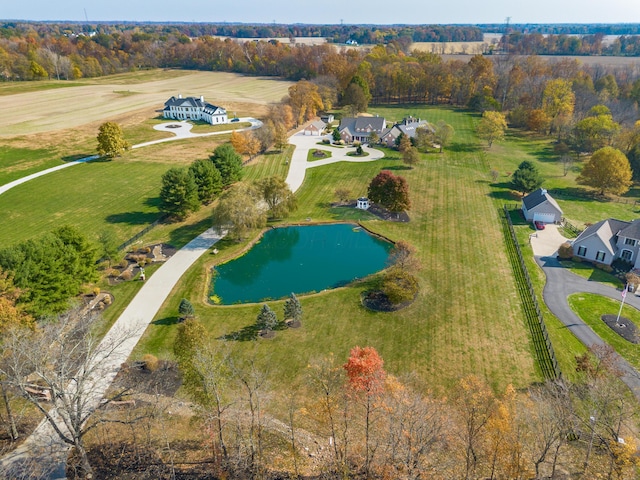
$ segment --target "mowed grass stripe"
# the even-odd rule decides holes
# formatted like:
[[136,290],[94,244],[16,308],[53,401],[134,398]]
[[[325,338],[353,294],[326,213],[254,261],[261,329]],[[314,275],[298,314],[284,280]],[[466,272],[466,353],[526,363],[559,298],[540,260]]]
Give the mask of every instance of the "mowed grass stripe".
[[112,161],[83,164],[38,178],[12,189],[0,196],[0,244],[7,245],[40,235],[64,224],[77,226],[92,240],[97,239],[100,231],[106,228],[114,229],[121,240],[128,238],[159,217],[158,200],[161,176],[168,167],[163,164]]
[[[389,168],[408,179],[413,200],[410,223],[385,222],[361,213],[363,222],[370,229],[395,240],[403,239],[415,245],[423,267],[419,273],[422,290],[413,305],[394,313],[374,313],[363,308],[360,303],[361,292],[373,286],[372,280],[344,288],[301,298],[304,315],[303,328],[279,332],[275,339],[265,342],[231,342],[232,348],[247,355],[256,355],[268,370],[275,389],[284,391],[303,384],[306,365],[314,359],[332,353],[340,363],[354,345],[373,345],[385,360],[385,367],[395,375],[414,374],[419,388],[447,389],[466,374],[478,374],[489,380],[496,390],[502,390],[509,382],[521,388],[542,379],[535,367],[531,346],[501,234],[497,213],[486,179],[486,166],[472,130],[475,117],[459,112],[427,108],[413,113],[423,118],[432,112],[455,126],[458,148],[443,154],[427,154],[422,163],[412,170],[404,170],[396,152],[379,161],[356,164],[343,162],[310,169],[299,192],[300,209],[290,218],[289,222],[323,221],[345,217],[331,206],[336,188],[350,188],[353,198],[366,194],[368,183],[382,169]],[[222,246],[219,256],[204,258],[185,277],[172,298],[163,308],[156,323],[149,328],[138,352],[152,352],[169,357],[176,328],[173,320],[180,298],[189,298],[196,306],[199,317],[215,339],[254,323],[261,305],[218,307],[205,304],[207,285],[199,283],[212,264],[239,250],[237,245]],[[268,302],[281,316],[282,302]],[[392,109],[399,118],[404,113],[402,108]]]

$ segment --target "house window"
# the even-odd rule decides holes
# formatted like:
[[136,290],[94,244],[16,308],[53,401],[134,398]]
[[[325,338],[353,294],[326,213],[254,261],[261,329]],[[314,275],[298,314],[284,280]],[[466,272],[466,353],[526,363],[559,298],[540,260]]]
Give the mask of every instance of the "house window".
[[598,251],[596,255],[596,261],[603,262],[605,259],[605,252],[603,251]]
[[635,246],[636,244],[636,240],[631,238],[625,238],[625,245]]
[[586,256],[587,248],[583,246],[580,246],[578,249],[577,254],[578,256],[582,256],[582,257]]
[[630,262],[632,258],[632,254],[633,254],[631,250],[625,250],[627,249],[623,250],[622,251],[620,257],[624,260],[628,262]]

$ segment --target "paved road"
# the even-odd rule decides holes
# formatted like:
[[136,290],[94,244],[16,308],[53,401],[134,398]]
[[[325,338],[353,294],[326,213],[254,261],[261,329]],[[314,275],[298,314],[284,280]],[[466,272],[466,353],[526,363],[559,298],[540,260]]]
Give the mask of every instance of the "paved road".
[[[212,246],[224,236],[216,233],[212,228],[197,237],[181,249],[158,269],[145,283],[105,337],[102,342],[107,345],[124,332],[130,333],[126,342],[122,343],[105,365],[103,374],[88,388],[91,393],[89,403],[91,410],[96,408],[115,377],[120,367],[127,359],[147,327],[151,322],[181,277],[192,264]],[[43,467],[52,472],[48,478],[52,480],[65,479],[66,459],[70,447],[62,442],[49,423],[44,420],[29,437],[15,450],[0,460],[0,464],[4,468],[17,468],[36,459]],[[367,149],[371,154],[367,157],[348,157],[345,152],[325,160],[311,163],[306,162],[309,147],[315,146],[320,137],[301,139],[299,133],[289,139],[295,145],[294,156],[297,160],[291,162],[287,180],[294,193],[302,183],[306,169],[322,164],[334,163],[340,161],[371,161],[383,157],[382,152]],[[164,139],[135,146],[136,147],[168,141]],[[199,135],[187,133],[177,138],[188,138]],[[41,171],[39,177],[55,170]],[[258,128],[259,124],[255,121],[251,128]]]
[[[185,122],[168,122],[154,126],[154,129],[173,133],[175,136],[134,145],[130,148],[135,149],[156,144],[189,138],[227,134],[233,132],[233,130],[215,132],[200,134],[191,133],[192,124]],[[67,168],[99,158],[97,154],[74,161],[70,162],[38,172],[0,186],[0,195],[11,189],[17,186],[39,177]],[[262,122],[253,118],[241,118],[240,122],[250,122],[252,126],[236,130],[241,131],[256,129],[262,126]],[[178,124],[181,128],[171,129],[166,127],[170,124]]]
[[[559,233],[557,225],[547,225],[545,230],[535,232],[535,236],[529,237],[536,262],[541,266],[546,276],[546,282],[543,292],[544,301],[553,314],[587,347],[607,345],[604,341],[581,319],[573,312],[568,303],[568,295],[581,292],[597,294],[621,301],[621,291],[597,282],[593,282],[581,277],[562,267],[556,258],[558,247],[568,240]],[[618,365],[623,372],[622,379],[640,401],[640,373],[621,357],[617,356]],[[640,309],[640,298],[633,294],[629,293],[624,302]]]

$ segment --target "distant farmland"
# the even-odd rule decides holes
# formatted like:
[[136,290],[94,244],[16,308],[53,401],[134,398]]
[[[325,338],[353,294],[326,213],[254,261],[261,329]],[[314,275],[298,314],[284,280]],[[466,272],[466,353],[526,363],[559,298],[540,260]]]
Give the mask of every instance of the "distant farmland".
[[[0,87],[0,110],[13,113],[0,117],[0,137],[56,131],[117,117],[122,114],[147,108],[162,109],[164,102],[173,95],[196,96],[204,95],[208,102],[229,107],[228,103],[266,104],[279,101],[286,94],[291,82],[272,78],[243,76],[238,74],[221,72],[202,72],[167,70],[154,70],[82,80],[67,83],[63,81],[20,82],[5,82]],[[26,93],[18,93],[16,87],[23,86],[40,88],[36,91],[32,88]]]

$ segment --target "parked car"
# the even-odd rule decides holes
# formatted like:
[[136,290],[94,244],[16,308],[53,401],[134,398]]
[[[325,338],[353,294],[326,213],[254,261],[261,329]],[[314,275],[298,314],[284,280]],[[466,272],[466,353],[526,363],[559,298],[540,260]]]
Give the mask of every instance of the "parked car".
[[241,120],[238,118],[233,118],[230,122],[238,122]]
[[534,223],[536,230],[543,230],[545,229],[545,225],[543,222],[539,221],[535,221]]

